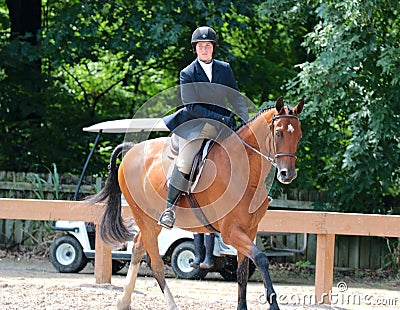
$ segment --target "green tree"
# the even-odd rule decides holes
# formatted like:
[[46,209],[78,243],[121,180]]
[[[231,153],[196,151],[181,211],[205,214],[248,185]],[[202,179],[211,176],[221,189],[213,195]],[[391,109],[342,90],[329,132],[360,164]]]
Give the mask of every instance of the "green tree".
[[[193,60],[190,43],[191,32],[198,26],[207,24],[214,27],[219,35],[218,57],[232,62],[241,89],[259,104],[281,94],[280,88],[285,78],[296,76],[293,67],[296,58],[290,50],[291,43],[288,35],[279,36],[284,30],[269,25],[265,17],[257,14],[258,1],[223,1],[215,2],[197,1],[190,3],[183,1],[90,1],[73,0],[65,2],[42,1],[43,14],[38,49],[23,49],[9,42],[10,34],[9,19],[5,10],[0,11],[3,29],[8,29],[2,36],[0,47],[0,66],[4,68],[6,60],[12,61],[12,56],[21,57],[22,53],[31,59],[41,59],[41,85],[39,93],[23,93],[30,101],[35,95],[42,106],[34,110],[41,113],[34,126],[19,120],[12,122],[6,120],[19,114],[7,109],[4,103],[0,103],[0,112],[4,117],[1,135],[0,165],[1,169],[30,170],[33,165],[42,167],[54,162],[61,171],[78,172],[94,136],[82,134],[81,128],[97,122],[111,119],[132,117],[141,105],[160,91],[177,84],[178,71]],[[92,173],[105,168],[104,158],[95,157],[89,168]],[[15,96],[8,90],[9,84],[2,84],[0,98],[8,97],[11,105],[15,103]],[[101,143],[104,151],[121,141],[122,137],[107,137],[107,141]],[[3,69],[1,77],[2,82],[7,81],[7,73]],[[269,46],[269,51],[263,51],[263,46]],[[291,57],[288,61],[286,55]]]
[[[8,29],[7,33],[1,33],[2,44],[0,48],[1,67],[0,72],[0,110],[1,114],[0,121],[0,138],[2,149],[1,160],[7,162],[22,161],[20,153],[27,153],[24,143],[25,137],[30,136],[30,132],[36,128],[40,128],[41,119],[46,112],[46,106],[40,97],[40,91],[43,86],[43,81],[41,71],[41,59],[38,51],[40,47],[38,39],[41,25],[41,9],[40,0],[29,1],[17,0],[3,2],[0,13],[1,17],[2,29]],[[9,18],[5,19],[6,13]]]
[[[300,73],[285,86],[293,96],[305,95],[308,103],[302,127],[304,128],[304,140],[300,149],[300,160],[301,180],[294,186],[303,186],[314,187],[327,192],[333,207],[347,211],[380,212],[391,212],[396,198],[400,193],[399,178],[400,168],[400,143],[399,139],[400,111],[399,107],[400,91],[400,44],[400,5],[398,1],[356,1],[347,0],[343,1],[267,1],[268,12],[275,21],[292,27],[311,17],[317,21],[312,31],[307,34],[302,44],[315,59],[299,64]],[[300,184],[305,179],[307,184]]]

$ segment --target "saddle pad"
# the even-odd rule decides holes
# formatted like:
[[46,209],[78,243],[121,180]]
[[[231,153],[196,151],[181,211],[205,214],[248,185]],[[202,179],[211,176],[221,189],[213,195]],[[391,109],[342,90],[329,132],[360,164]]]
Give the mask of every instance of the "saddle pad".
[[[196,171],[198,173],[191,173],[191,180],[192,184],[190,188],[190,192],[194,192],[194,191],[199,180],[204,167],[205,161],[209,151],[210,145],[212,141],[213,140],[207,140],[204,145],[200,151],[196,156],[200,156],[199,160],[197,161],[198,165],[197,167],[192,166],[192,170]],[[194,162],[196,163],[196,159]]]

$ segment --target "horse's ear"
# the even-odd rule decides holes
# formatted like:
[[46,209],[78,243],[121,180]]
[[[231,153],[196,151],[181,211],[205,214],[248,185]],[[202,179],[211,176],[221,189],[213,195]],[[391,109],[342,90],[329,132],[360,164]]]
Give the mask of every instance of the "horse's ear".
[[301,113],[303,109],[304,105],[304,98],[302,98],[299,102],[294,109],[294,113],[297,115]]
[[278,113],[279,114],[283,108],[284,107],[283,98],[281,95],[277,100],[275,104],[275,108]]

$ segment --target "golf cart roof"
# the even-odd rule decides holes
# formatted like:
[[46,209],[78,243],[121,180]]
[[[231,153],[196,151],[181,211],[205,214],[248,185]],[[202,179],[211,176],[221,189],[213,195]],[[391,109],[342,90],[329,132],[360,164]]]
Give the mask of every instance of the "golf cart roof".
[[155,131],[169,131],[161,118],[140,118],[136,119],[125,119],[115,120],[98,123],[89,127],[84,127],[82,131],[92,132],[113,133],[130,133],[134,132]]

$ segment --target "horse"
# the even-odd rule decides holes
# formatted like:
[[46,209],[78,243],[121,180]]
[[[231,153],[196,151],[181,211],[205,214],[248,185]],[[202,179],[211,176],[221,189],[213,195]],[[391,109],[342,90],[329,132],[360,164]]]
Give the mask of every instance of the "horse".
[[[176,212],[177,221],[175,226],[198,233],[220,232],[224,243],[232,245],[237,251],[238,309],[247,309],[246,292],[250,258],[258,269],[262,277],[267,300],[272,310],[279,309],[277,298],[268,270],[269,264],[268,258],[254,243],[259,223],[266,213],[269,203],[268,192],[264,182],[272,169],[281,183],[288,184],[298,176],[295,167],[297,146],[302,134],[300,123],[298,116],[303,110],[304,100],[300,100],[294,108],[284,104],[281,96],[273,106],[263,109],[236,130],[213,146],[209,151],[199,180],[193,194],[209,222],[209,226],[195,216],[185,196],[181,197]],[[131,300],[140,264],[145,252],[153,274],[164,296],[168,309],[178,309],[165,279],[164,264],[159,254],[157,237],[161,230],[156,220],[164,209],[167,192],[167,173],[172,161],[166,154],[171,142],[171,137],[162,137],[144,141],[136,144],[124,142],[115,148],[110,159],[109,174],[104,187],[98,194],[88,199],[90,203],[105,202],[104,211],[101,217],[100,232],[102,239],[108,244],[119,244],[134,239],[134,245],[122,296],[117,303],[117,309],[130,309]],[[140,230],[133,236],[122,216],[121,192],[125,198],[132,212],[134,222]],[[125,154],[118,168],[117,159],[121,152]]]

